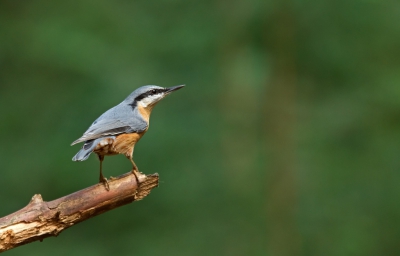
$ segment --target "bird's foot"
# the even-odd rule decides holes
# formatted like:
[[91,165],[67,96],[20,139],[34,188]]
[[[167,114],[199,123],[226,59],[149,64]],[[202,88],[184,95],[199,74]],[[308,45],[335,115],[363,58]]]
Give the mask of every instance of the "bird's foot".
[[136,169],[132,169],[132,172],[135,176],[137,182],[139,185],[139,183],[144,181],[146,177],[147,176]]
[[104,183],[102,184],[104,185],[106,190],[109,191],[110,189],[108,181],[105,177],[102,177],[102,179],[100,179],[100,183]]

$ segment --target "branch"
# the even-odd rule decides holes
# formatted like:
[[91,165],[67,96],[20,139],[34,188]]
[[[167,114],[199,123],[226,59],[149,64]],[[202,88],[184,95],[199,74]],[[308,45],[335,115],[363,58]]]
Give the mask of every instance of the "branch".
[[20,210],[7,216],[0,218],[0,253],[15,247],[52,236],[56,236],[64,230],[75,224],[126,204],[142,199],[150,193],[151,189],[158,186],[158,174],[140,177],[138,185],[135,174],[128,173],[109,180],[110,191],[106,191],[103,184],[98,184],[55,200],[47,202],[43,201],[41,194],[35,194],[28,205]]

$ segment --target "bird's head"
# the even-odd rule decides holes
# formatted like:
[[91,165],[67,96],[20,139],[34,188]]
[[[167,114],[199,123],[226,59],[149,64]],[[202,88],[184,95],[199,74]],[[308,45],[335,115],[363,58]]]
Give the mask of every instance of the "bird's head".
[[180,85],[167,88],[159,87],[161,86],[151,85],[146,85],[148,86],[143,86],[137,89],[128,96],[124,101],[131,105],[136,105],[145,108],[151,108],[155,106],[158,102],[171,93],[183,87],[184,87],[184,85]]

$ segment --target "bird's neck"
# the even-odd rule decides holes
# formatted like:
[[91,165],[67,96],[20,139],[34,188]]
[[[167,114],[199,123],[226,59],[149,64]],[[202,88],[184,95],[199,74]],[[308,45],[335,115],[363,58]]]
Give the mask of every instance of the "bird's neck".
[[154,106],[155,105],[151,106],[144,107],[139,104],[138,105],[137,107],[139,112],[143,118],[147,123],[149,123],[150,115]]

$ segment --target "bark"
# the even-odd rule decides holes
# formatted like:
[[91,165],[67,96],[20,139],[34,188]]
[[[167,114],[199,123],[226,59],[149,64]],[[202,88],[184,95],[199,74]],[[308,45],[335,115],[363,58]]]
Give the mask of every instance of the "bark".
[[158,186],[158,174],[139,177],[139,183],[137,182],[135,174],[128,173],[109,180],[110,191],[106,190],[103,184],[97,184],[77,192],[49,202],[43,201],[41,194],[34,195],[28,205],[20,210],[7,216],[0,218],[0,253],[15,247],[52,236],[56,236],[61,232],[75,224],[126,204],[142,199],[150,193],[151,189]]

